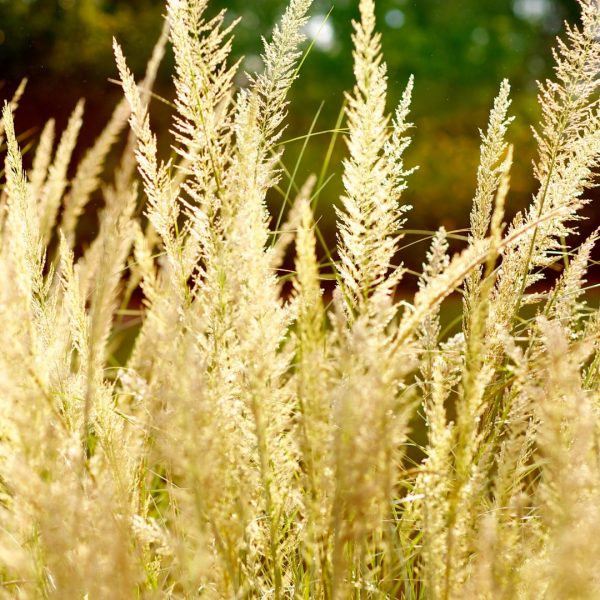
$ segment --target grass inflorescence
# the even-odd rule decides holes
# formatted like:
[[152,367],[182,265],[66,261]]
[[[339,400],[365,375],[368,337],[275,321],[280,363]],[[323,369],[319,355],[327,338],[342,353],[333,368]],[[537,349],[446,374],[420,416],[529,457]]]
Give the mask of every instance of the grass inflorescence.
[[[76,166],[71,164],[86,109],[79,102],[62,134],[52,120],[45,125],[26,170],[13,118],[23,88],[4,106],[0,132],[4,154],[0,225],[0,597],[80,599],[123,598],[430,599],[600,598],[600,403],[600,315],[586,301],[586,275],[598,234],[568,247],[600,161],[600,7],[595,0],[581,0],[581,25],[568,28],[555,49],[555,79],[540,83],[541,124],[533,131],[540,151],[533,167],[538,186],[530,207],[506,224],[505,205],[510,197],[510,84],[502,81],[484,132],[470,223],[461,252],[451,257],[448,242],[457,236],[441,228],[433,234],[414,297],[407,301],[407,271],[400,262],[410,207],[402,202],[414,166],[404,164],[414,127],[409,119],[414,78],[408,80],[397,107],[389,112],[387,75],[376,25],[374,0],[361,0],[353,34],[355,87],[346,94],[340,121],[328,133],[311,130],[304,140],[323,134],[324,171],[296,186],[298,164],[288,172],[283,163],[288,92],[299,75],[311,0],[291,0],[263,51],[264,69],[235,90],[238,64],[230,60],[234,27],[222,13],[207,18],[207,0],[168,0],[165,26],[143,79],[137,82],[117,41],[113,46],[124,97],[101,135]],[[161,157],[149,113],[153,84],[168,42],[175,56],[170,158]],[[317,221],[336,138],[346,139],[342,197],[337,206],[337,248],[327,248]],[[96,237],[82,245],[78,223],[96,193],[103,196]],[[441,327],[445,302],[462,295],[460,329]],[[130,121],[129,134],[112,176],[103,171]],[[269,190],[279,190],[286,204],[270,216],[266,201]],[[548,267],[564,265],[560,277],[547,279]]]

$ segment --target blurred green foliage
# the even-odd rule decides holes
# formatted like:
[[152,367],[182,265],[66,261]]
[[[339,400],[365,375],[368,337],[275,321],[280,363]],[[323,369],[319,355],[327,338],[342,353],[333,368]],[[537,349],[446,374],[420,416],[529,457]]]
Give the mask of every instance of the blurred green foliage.
[[[535,152],[528,127],[537,120],[535,80],[549,75],[551,67],[551,46],[565,19],[575,23],[578,13],[576,0],[378,0],[377,7],[389,74],[391,103],[397,100],[410,73],[416,75],[413,118],[417,127],[407,162],[421,167],[412,178],[406,200],[415,206],[407,225],[416,229],[434,229],[443,223],[450,229],[466,226],[474,183],[479,142],[477,128],[486,126],[487,113],[502,78],[508,77],[513,87],[513,112],[518,118],[510,133],[517,147],[511,204],[513,210],[527,202],[532,191],[530,162]],[[121,91],[108,79],[116,75],[110,46],[113,34],[123,45],[133,70],[140,75],[161,27],[164,4],[161,0],[0,0],[0,79],[5,81],[4,97],[10,94],[23,75],[31,80],[19,119],[21,128],[37,125],[56,113],[63,120],[81,94],[88,99],[86,134],[91,137],[99,131]],[[352,86],[351,21],[357,14],[356,0],[316,0],[308,30],[316,39],[293,93],[294,106],[287,138],[305,135],[320,108],[314,131],[332,129],[343,103],[343,90]],[[267,36],[285,4],[285,0],[211,0],[209,13],[226,7],[230,18],[242,18],[236,32],[234,53],[244,57],[243,68],[251,71],[260,67],[260,35]],[[324,134],[310,139],[297,172],[299,181],[311,171],[320,171],[330,138]],[[340,177],[334,177],[323,192],[321,210],[325,229],[334,217],[329,207],[341,193]],[[156,92],[170,98],[169,56]],[[285,164],[292,171],[303,141],[288,144]],[[339,176],[343,142],[336,144],[331,170]],[[167,113],[158,116],[155,128],[168,128]]]

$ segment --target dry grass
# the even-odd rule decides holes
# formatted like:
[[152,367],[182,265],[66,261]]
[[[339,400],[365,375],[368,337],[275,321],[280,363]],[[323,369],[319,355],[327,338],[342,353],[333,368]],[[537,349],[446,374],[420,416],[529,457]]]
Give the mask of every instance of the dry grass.
[[[362,0],[353,38],[356,84],[346,100],[348,154],[344,167],[333,302],[324,305],[318,231],[315,220],[316,177],[306,181],[278,233],[271,232],[265,194],[279,182],[287,94],[297,76],[310,0],[292,0],[264,50],[264,68],[244,89],[232,92],[238,66],[229,62],[232,30],[221,15],[205,21],[206,0],[168,0],[167,26],[140,85],[135,81],[117,41],[114,48],[125,99],[69,180],[70,164],[84,113],[81,102],[55,145],[54,122],[43,129],[30,170],[25,172],[12,118],[21,92],[4,109],[0,133],[6,144],[0,232],[0,597],[77,599],[126,598],[430,598],[435,599],[600,598],[599,315],[585,304],[585,275],[597,234],[575,249],[566,246],[599,162],[600,9],[595,0],[581,0],[582,23],[557,44],[555,79],[539,86],[543,119],[536,133],[540,153],[534,167],[539,189],[530,208],[506,227],[504,217],[513,151],[506,139],[510,120],[510,84],[502,82],[482,142],[468,244],[462,253],[450,258],[445,230],[435,233],[413,302],[397,301],[405,271],[396,262],[408,209],[401,200],[411,172],[404,164],[410,129],[411,78],[395,112],[387,114],[387,79],[371,0]],[[168,40],[175,56],[172,158],[162,162],[147,111],[153,82]],[[97,236],[79,257],[75,225],[98,188],[105,197]],[[448,339],[442,335],[439,313],[446,297],[459,290],[463,297],[462,332]],[[130,139],[110,183],[102,165],[129,118]],[[119,365],[123,332],[132,313],[142,321],[130,357]],[[291,295],[283,293],[282,259],[293,243],[296,259]],[[413,428],[420,419],[426,429],[421,463],[412,463]],[[543,283],[545,268],[561,259],[567,266],[557,283]],[[134,310],[133,296],[143,296],[143,310]]]

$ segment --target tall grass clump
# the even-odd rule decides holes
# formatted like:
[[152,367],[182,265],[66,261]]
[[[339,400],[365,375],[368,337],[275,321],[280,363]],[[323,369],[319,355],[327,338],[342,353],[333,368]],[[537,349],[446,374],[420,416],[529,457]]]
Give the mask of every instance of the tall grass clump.
[[[347,154],[343,164],[343,195],[337,205],[337,249],[325,248],[317,222],[322,180],[312,176],[299,188],[284,225],[274,227],[265,201],[286,175],[282,151],[289,92],[299,72],[311,0],[291,0],[263,50],[264,69],[236,91],[237,64],[230,60],[234,27],[222,13],[206,17],[208,0],[167,0],[165,28],[141,82],[135,80],[117,40],[113,47],[124,96],[103,132],[76,166],[71,163],[86,110],[80,101],[62,134],[48,121],[26,168],[15,130],[14,116],[22,89],[4,106],[0,131],[5,155],[0,220],[0,594],[1,598],[271,598],[600,599],[600,368],[600,315],[586,301],[586,278],[598,233],[574,245],[574,234],[600,161],[600,5],[594,0],[580,0],[581,25],[568,28],[555,49],[555,78],[540,84],[541,123],[534,131],[539,151],[533,167],[538,186],[530,207],[505,224],[513,149],[507,138],[511,121],[509,82],[501,82],[482,141],[468,240],[460,254],[449,256],[449,234],[441,227],[433,236],[413,301],[399,300],[408,273],[398,258],[409,208],[402,197],[414,168],[405,157],[413,133],[409,117],[413,79],[408,79],[397,108],[387,106],[388,82],[372,0],[359,0],[353,37],[355,85],[345,98]],[[151,91],[167,42],[175,59],[171,156],[162,156],[149,113]],[[463,306],[461,331],[448,338],[439,321],[445,299],[461,293]],[[78,222],[94,194],[103,196],[96,237],[83,243]],[[103,166],[129,120],[130,133],[112,176]],[[282,268],[289,245],[296,250],[291,275]],[[566,265],[559,278],[545,279],[557,261]],[[323,282],[336,280],[332,297]]]

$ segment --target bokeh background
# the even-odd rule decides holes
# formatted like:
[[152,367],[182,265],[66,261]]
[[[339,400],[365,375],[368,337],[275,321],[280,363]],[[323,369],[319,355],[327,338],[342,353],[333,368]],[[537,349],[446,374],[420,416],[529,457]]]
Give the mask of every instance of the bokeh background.
[[[407,154],[407,164],[421,166],[411,178],[405,200],[414,206],[406,226],[413,231],[434,230],[441,225],[452,231],[466,227],[474,187],[479,145],[478,128],[485,127],[488,112],[502,78],[509,78],[513,89],[513,113],[517,118],[509,133],[516,152],[509,209],[513,213],[529,201],[534,188],[530,164],[536,153],[529,127],[540,117],[536,101],[536,81],[551,74],[551,47],[565,20],[576,22],[578,11],[576,0],[378,0],[377,10],[389,72],[391,110],[411,73],[415,75],[413,144]],[[54,116],[62,127],[79,97],[86,97],[86,120],[77,151],[82,152],[102,129],[121,93],[111,78],[117,77],[110,44],[113,35],[122,43],[133,71],[140,76],[162,26],[163,0],[0,0],[0,97],[10,97],[23,76],[30,80],[16,119],[24,141],[33,140],[47,119]],[[286,140],[333,128],[340,112],[344,90],[352,87],[351,20],[357,16],[357,0],[315,0],[307,32],[315,42],[294,89]],[[241,17],[233,49],[247,71],[260,69],[261,35],[267,36],[285,5],[285,0],[211,0],[209,14],[226,8],[230,19]],[[286,167],[296,172],[298,185],[311,172],[320,172],[332,135],[324,134],[312,137],[303,150],[301,163],[295,165],[305,141],[286,143]],[[345,147],[341,138],[336,143],[330,168],[331,178],[322,192],[318,209],[321,228],[332,246],[335,242],[333,205],[341,194],[341,163]],[[169,79],[173,60],[169,53],[161,71],[155,92],[168,100],[174,93]],[[168,135],[169,109],[154,101],[154,129]],[[409,265],[419,265],[426,245],[416,243],[405,258]],[[282,197],[275,194],[270,200],[276,213]],[[246,83],[242,73],[238,83]]]

